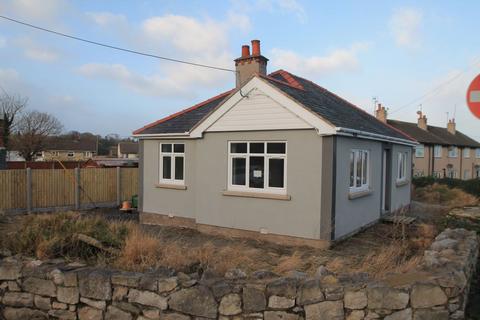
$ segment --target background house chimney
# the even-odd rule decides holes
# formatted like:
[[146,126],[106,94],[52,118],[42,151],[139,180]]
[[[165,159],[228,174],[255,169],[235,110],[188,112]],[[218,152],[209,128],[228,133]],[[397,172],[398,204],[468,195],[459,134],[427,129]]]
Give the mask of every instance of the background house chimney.
[[387,122],[387,112],[386,108],[379,103],[376,110],[375,115],[377,119],[385,123]]
[[455,135],[456,131],[456,125],[454,117],[453,119],[449,120],[447,126],[447,128],[448,132],[454,135]]
[[242,54],[240,58],[235,59],[236,73],[236,87],[238,88],[244,84],[257,73],[261,75],[266,75],[267,71],[267,65],[268,59],[261,55],[260,44],[259,40],[251,40],[252,48],[252,54],[250,55],[249,49],[249,45],[242,45]]
[[419,114],[418,123],[418,127],[424,130],[428,130],[427,123],[427,119],[425,115],[423,115],[422,111],[417,111],[418,116]]

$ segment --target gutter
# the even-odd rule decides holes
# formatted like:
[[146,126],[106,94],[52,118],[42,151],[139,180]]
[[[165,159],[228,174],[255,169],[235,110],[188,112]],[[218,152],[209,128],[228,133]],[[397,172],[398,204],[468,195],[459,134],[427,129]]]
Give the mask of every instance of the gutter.
[[418,145],[418,142],[416,142],[404,139],[396,138],[384,135],[367,132],[348,128],[338,127],[334,127],[338,135],[349,136],[355,136],[355,137],[382,141],[393,142],[404,145],[413,146],[411,147]]
[[188,137],[191,135],[187,132],[183,132],[185,133],[174,133],[154,134],[135,134],[131,136],[139,139],[146,138],[164,138],[162,137],[175,138],[175,137],[182,138]]

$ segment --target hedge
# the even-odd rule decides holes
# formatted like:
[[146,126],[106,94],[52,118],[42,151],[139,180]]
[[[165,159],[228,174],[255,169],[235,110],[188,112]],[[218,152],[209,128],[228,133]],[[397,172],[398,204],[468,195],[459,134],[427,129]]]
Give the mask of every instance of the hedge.
[[424,187],[431,184],[436,183],[443,184],[448,186],[452,188],[458,188],[462,190],[475,196],[480,197],[480,179],[463,180],[459,179],[447,178],[436,178],[432,176],[427,176],[425,177],[419,177],[413,178],[412,182],[415,187]]

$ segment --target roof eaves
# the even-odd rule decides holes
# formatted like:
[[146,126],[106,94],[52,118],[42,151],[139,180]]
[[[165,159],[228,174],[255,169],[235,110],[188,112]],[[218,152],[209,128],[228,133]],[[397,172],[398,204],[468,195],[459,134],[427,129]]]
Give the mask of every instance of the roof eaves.
[[[228,91],[215,96],[208,99],[193,106],[180,111],[175,113],[156,121],[146,125],[143,127],[138,129],[133,132],[133,135],[142,135],[142,131],[155,126],[162,123],[194,110],[199,108],[209,103],[222,97],[222,96],[226,96],[230,94],[234,89]],[[154,134],[157,135],[162,135],[160,134]]]

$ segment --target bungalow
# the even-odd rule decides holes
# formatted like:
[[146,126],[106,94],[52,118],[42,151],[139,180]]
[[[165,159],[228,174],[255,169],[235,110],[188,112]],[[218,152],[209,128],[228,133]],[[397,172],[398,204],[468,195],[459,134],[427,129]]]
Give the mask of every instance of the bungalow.
[[296,241],[328,246],[331,242],[345,237],[378,220],[384,214],[410,205],[412,147],[417,143],[408,136],[313,82],[283,70],[267,74],[267,59],[260,52],[260,41],[252,40],[252,54],[248,45],[242,47],[242,55],[236,61],[236,88],[136,130],[133,134],[139,141],[140,194],[139,205],[141,223],[170,224],[193,226],[202,231],[259,237],[292,243]]

